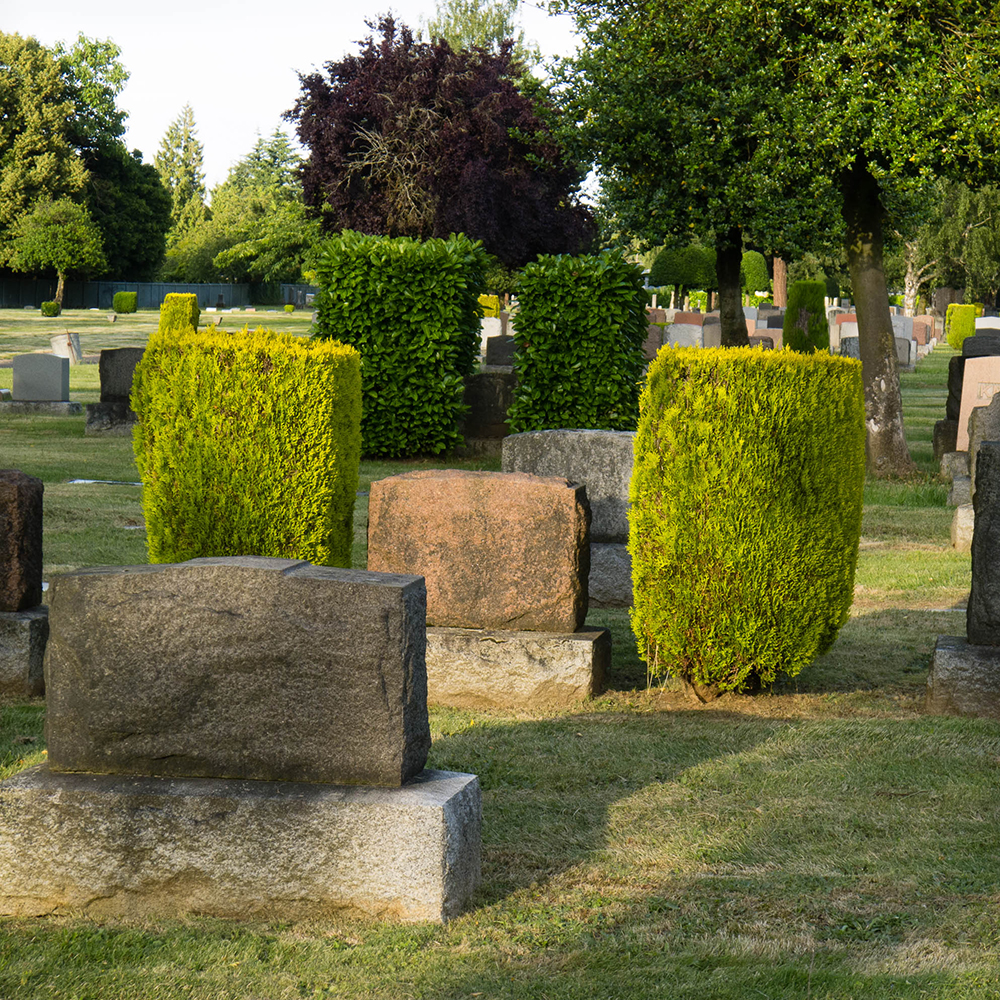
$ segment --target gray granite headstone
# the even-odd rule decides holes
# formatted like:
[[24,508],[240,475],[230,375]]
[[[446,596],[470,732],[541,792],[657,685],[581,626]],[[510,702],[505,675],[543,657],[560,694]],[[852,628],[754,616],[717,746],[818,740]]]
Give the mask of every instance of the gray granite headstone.
[[987,406],[973,407],[969,417],[969,447],[968,451],[969,461],[969,473],[972,483],[971,496],[975,496],[976,486],[977,464],[977,452],[984,441],[995,441],[1000,440],[1000,394],[996,394]]
[[840,341],[840,352],[841,356],[860,360],[860,355],[859,338],[855,336],[853,337],[842,337]]
[[970,644],[995,646],[1000,645],[1000,441],[983,441],[980,446],[976,472],[976,488],[973,503],[975,514],[972,547],[972,584],[967,613],[967,635]]
[[48,354],[27,354],[14,357],[12,365],[13,369],[13,401],[69,401],[69,359]]
[[515,347],[515,340],[513,336],[507,335],[489,336],[486,341],[485,364],[492,367],[508,367],[514,365]]
[[902,366],[908,366],[914,362],[911,359],[911,340],[897,337],[895,337],[895,345],[898,364]]
[[399,786],[423,770],[430,744],[426,699],[425,632],[426,592],[423,578],[316,566],[301,561],[246,556],[195,559],[185,563],[87,569],[57,576],[50,587],[50,635],[46,663],[48,765],[57,771]]
[[101,389],[100,402],[129,403],[135,369],[146,349],[139,347],[128,347],[115,349],[105,349],[100,352],[99,370]]

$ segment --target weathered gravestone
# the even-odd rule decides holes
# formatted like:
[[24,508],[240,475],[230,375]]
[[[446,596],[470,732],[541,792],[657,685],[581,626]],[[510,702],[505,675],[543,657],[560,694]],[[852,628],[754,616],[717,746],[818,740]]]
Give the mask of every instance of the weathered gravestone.
[[130,434],[137,417],[130,405],[131,392],[135,369],[144,354],[144,348],[133,347],[101,350],[99,362],[99,371],[101,386],[100,403],[87,405],[86,434],[105,433],[124,435]]
[[0,783],[0,913],[24,915],[84,910],[94,915],[163,916],[195,912],[219,916],[279,919],[326,916],[346,910],[418,920],[446,920],[468,905],[479,874],[480,793],[475,775],[422,770],[430,742],[426,708],[424,588],[420,578],[318,567],[292,560],[238,557],[199,559],[184,564],[88,569],[56,578],[51,589],[52,640],[46,662],[48,763]]
[[775,349],[774,339],[769,336],[759,336],[755,335],[749,337],[750,345],[752,347],[758,347],[765,350],[771,350]]
[[911,358],[911,350],[912,340],[903,338],[895,337],[895,344],[897,361],[900,366],[911,366],[916,362],[915,353]]
[[22,697],[40,695],[43,689],[43,658],[48,631],[47,609],[42,606],[42,509],[43,487],[42,481],[16,470],[0,470],[0,694]]
[[398,786],[422,770],[431,741],[423,703],[425,669],[423,664],[424,588],[419,578],[368,574],[288,560],[241,557],[196,559],[185,563],[83,570],[54,578],[50,587],[51,629],[46,666],[49,763],[56,770]]
[[485,365],[492,367],[506,367],[513,366],[516,349],[515,338],[511,335],[498,335],[489,337],[486,342]]
[[943,454],[940,460],[940,476],[945,482],[950,482],[957,476],[970,476],[969,452],[950,451]]
[[702,326],[702,346],[706,348],[716,348],[721,347],[722,338],[721,329],[721,320],[718,314],[707,314]]
[[562,479],[516,474],[445,471],[408,473],[372,484],[369,511],[369,568],[422,573],[427,580],[428,603],[427,656],[428,697],[431,702],[470,707],[508,707],[570,704],[599,692],[610,661],[610,638],[606,630],[578,631],[586,615],[590,512],[584,487]]
[[982,357],[967,357],[965,361],[962,388],[962,398],[958,424],[956,450],[963,451],[969,448],[969,419],[973,408],[988,405],[994,394],[1000,387],[1000,356],[984,356]]
[[955,510],[950,530],[951,546],[961,552],[970,551],[972,542],[974,527],[974,509],[972,503],[959,505]]
[[980,330],[995,330],[1000,331],[1000,318],[995,315],[991,316],[984,315],[980,317],[976,317],[974,322],[977,336]]
[[27,354],[14,357],[12,364],[13,370],[13,401],[32,402],[41,401],[48,402],[69,400],[69,362],[68,358],[45,354]]
[[860,360],[860,353],[859,338],[856,336],[842,336],[840,342],[840,356]]
[[664,343],[664,335],[667,324],[667,310],[662,308],[647,308],[646,312],[647,322],[647,331],[643,346],[643,354],[647,361],[653,360]]
[[465,439],[466,447],[476,451],[496,451],[502,438],[508,434],[507,413],[512,404],[517,380],[512,367],[486,365],[466,378],[463,401],[469,408],[459,428]]
[[967,612],[967,637],[941,636],[937,642],[927,683],[926,708],[931,713],[976,716],[1000,719],[1000,441],[984,441],[980,448],[974,501],[975,519],[972,546],[972,585]]
[[555,476],[585,484],[592,517],[590,531],[590,570],[588,593],[590,607],[630,607],[632,603],[631,561],[627,550],[628,532],[628,496],[633,463],[633,433],[624,431],[586,430],[544,430],[512,435],[503,441],[502,470],[544,476]]
[[369,500],[368,568],[377,572],[421,574],[426,579],[428,624],[446,626],[575,632],[586,618],[590,511],[584,487],[557,478],[450,470],[432,470],[407,473],[372,483]]
[[663,343],[678,347],[702,347],[702,327],[705,318],[701,313],[685,312],[677,312],[666,329],[664,334]]

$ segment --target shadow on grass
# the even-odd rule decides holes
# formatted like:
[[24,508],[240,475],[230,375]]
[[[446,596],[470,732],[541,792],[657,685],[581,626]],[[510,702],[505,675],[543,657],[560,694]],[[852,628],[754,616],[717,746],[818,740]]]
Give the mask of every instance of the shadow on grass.
[[519,890],[551,878],[604,849],[607,839],[608,810],[618,801],[651,784],[671,783],[684,771],[719,756],[743,752],[768,739],[785,724],[782,720],[757,718],[725,712],[703,711],[631,716],[609,712],[525,722],[476,717],[465,729],[435,738],[428,767],[477,773],[484,793],[483,884],[478,905],[490,905]]

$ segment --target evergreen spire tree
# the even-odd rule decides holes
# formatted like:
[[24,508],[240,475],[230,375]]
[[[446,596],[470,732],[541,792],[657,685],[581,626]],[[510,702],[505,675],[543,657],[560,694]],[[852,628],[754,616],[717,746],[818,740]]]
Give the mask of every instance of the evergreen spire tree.
[[165,134],[154,162],[164,185],[170,193],[172,199],[171,218],[172,226],[168,238],[168,246],[172,246],[185,234],[206,218],[207,212],[205,204],[205,177],[203,167],[203,148],[196,135],[196,128],[192,108],[186,104],[178,117],[169,127]]

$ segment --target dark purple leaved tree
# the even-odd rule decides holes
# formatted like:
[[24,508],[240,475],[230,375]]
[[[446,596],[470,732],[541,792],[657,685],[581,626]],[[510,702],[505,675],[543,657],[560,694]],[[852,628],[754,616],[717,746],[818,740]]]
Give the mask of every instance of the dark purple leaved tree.
[[519,89],[522,67],[512,56],[512,43],[503,43],[498,54],[477,49],[454,52],[443,40],[430,44],[415,41],[411,31],[387,14],[368,26],[381,35],[363,40],[360,53],[325,65],[326,72],[300,76],[302,94],[286,118],[296,124],[299,138],[310,152],[302,173],[305,201],[329,232],[348,228],[365,233],[426,238],[458,232],[482,241],[487,251],[510,267],[519,267],[542,253],[579,253],[589,248],[597,231],[590,210],[577,201],[580,168],[566,157],[535,103]]

